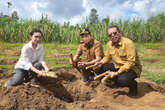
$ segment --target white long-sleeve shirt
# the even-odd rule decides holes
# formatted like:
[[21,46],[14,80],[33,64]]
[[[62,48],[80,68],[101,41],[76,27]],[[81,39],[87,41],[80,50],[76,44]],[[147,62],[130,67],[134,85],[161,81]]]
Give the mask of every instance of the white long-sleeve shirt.
[[32,47],[32,43],[30,40],[30,42],[24,45],[21,51],[21,55],[19,59],[19,60],[15,66],[15,69],[18,68],[26,70],[28,70],[32,67],[33,63],[39,62],[40,63],[43,65],[46,63],[44,62],[43,57],[44,49],[39,43],[35,49]]

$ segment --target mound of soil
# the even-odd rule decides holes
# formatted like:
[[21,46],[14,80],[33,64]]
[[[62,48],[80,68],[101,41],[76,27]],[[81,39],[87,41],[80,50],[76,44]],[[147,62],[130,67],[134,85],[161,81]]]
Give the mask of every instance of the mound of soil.
[[10,59],[12,60],[6,59],[2,59],[1,61],[0,59],[0,64],[14,64],[18,61],[16,60]]
[[148,53],[153,54],[158,54],[162,55],[165,54],[165,50],[155,49],[148,49],[144,50]]
[[[160,86],[150,81],[143,79],[138,79],[138,96],[134,97],[128,97],[128,88],[122,88],[112,89],[102,84],[97,81],[92,81],[91,83],[85,84],[80,80],[80,74],[76,70],[72,69],[60,69],[55,71],[55,74],[59,77],[55,78],[40,78],[41,85],[37,88],[30,85],[30,83],[27,84],[9,88],[5,88],[1,87],[0,90],[0,110],[134,110],[132,109],[139,110],[144,110],[148,109],[153,110],[164,110],[165,106],[165,89],[164,85]],[[2,78],[0,80],[2,84],[8,79]]]
[[7,72],[9,70],[6,68],[1,68],[0,70],[0,74]]
[[165,63],[164,61],[156,59],[145,59],[142,61],[149,63],[158,64]]
[[2,49],[4,50],[0,50],[0,53],[7,54],[16,55],[14,56],[19,56],[21,52],[21,50],[19,49],[14,49],[10,50],[6,49]]

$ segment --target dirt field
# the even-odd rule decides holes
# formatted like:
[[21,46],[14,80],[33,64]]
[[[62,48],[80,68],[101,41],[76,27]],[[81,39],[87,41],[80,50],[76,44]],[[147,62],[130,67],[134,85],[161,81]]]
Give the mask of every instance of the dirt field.
[[2,86],[8,78],[0,78],[1,85],[0,92],[0,110],[165,110],[165,86],[156,84],[151,81],[143,79],[137,79],[138,83],[138,96],[133,98],[128,96],[127,91],[128,93],[128,88],[124,88],[112,89],[104,85],[99,83],[98,81],[94,81],[88,84],[84,84],[80,79],[80,74],[76,70],[72,69],[60,69],[55,71],[55,74],[59,77],[55,78],[41,78],[41,85],[39,88],[33,87],[29,85],[22,85],[12,88],[3,88]]

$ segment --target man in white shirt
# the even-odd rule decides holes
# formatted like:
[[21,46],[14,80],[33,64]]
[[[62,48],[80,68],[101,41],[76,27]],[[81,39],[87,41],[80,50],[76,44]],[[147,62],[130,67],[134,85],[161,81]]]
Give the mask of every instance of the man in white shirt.
[[24,83],[22,82],[32,81],[30,82],[38,83],[38,77],[36,76],[42,76],[43,74],[41,70],[43,67],[45,71],[46,72],[50,71],[49,70],[44,61],[43,58],[44,48],[38,43],[41,41],[42,33],[40,30],[36,29],[34,29],[30,34],[30,42],[24,45],[21,51],[21,55],[19,60],[15,66],[14,72],[12,77],[9,79],[5,85],[7,87],[11,86],[15,86]]

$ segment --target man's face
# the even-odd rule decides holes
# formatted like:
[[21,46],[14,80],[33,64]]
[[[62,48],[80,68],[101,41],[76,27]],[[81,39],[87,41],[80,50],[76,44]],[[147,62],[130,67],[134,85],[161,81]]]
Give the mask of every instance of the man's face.
[[114,43],[119,41],[120,37],[120,34],[116,28],[115,27],[113,28],[109,28],[107,31],[107,32],[109,39],[110,40]]
[[81,40],[86,44],[90,43],[90,42],[92,38],[90,34],[85,34],[81,36]]

